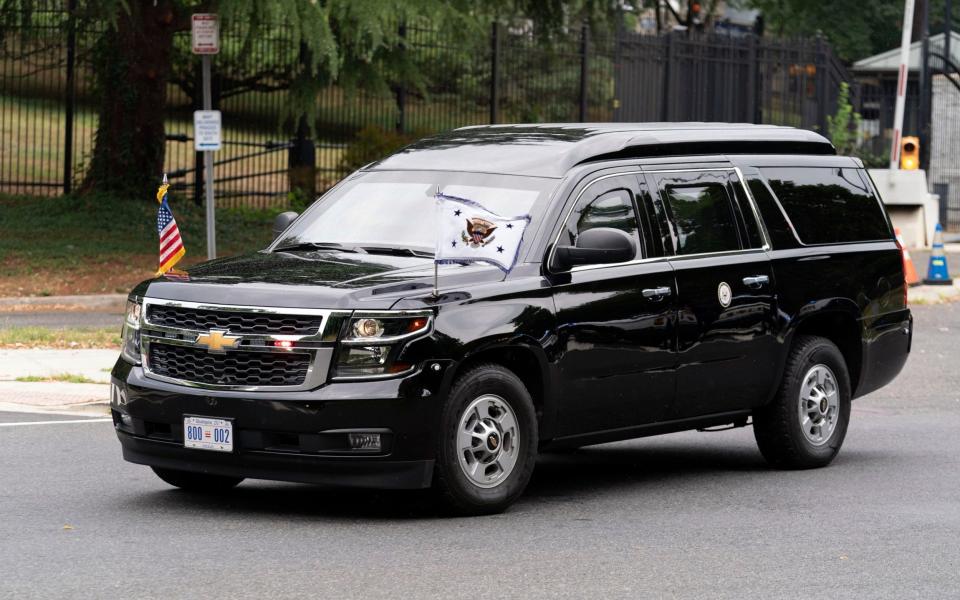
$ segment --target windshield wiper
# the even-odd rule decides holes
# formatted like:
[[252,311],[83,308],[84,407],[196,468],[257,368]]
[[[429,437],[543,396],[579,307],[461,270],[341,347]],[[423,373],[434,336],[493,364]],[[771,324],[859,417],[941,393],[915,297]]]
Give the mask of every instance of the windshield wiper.
[[273,252],[301,250],[320,250],[329,249],[344,252],[357,253],[358,249],[337,243],[307,242],[301,242],[275,248]]
[[359,249],[369,254],[375,254],[401,256],[408,256],[428,258],[432,258],[435,255],[431,252],[402,247],[390,247],[364,246]]

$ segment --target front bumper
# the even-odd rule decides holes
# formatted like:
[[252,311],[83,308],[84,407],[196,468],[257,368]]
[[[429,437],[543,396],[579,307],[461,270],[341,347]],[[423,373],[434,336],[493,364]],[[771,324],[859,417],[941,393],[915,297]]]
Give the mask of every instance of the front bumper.
[[122,446],[123,458],[129,462],[154,467],[237,477],[321,484],[335,486],[387,489],[419,489],[431,486],[434,460],[348,460],[325,457],[266,451],[245,451],[228,454],[183,448],[182,443],[155,440],[134,435],[118,430],[117,434]]
[[[314,483],[336,486],[393,489],[417,489],[431,486],[440,409],[440,391],[446,366],[394,380],[333,383],[309,392],[219,392],[189,388],[146,378],[142,369],[118,360],[112,375],[111,410],[125,461],[155,467],[248,478]],[[232,420],[234,428],[234,452],[224,453],[185,448],[183,444],[183,415],[197,415]],[[380,432],[383,445],[380,451],[351,450],[345,442],[347,432],[371,432]]]

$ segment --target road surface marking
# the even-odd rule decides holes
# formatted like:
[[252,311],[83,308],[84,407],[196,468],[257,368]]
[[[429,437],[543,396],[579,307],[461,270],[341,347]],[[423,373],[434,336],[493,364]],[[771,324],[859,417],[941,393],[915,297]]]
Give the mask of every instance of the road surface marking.
[[96,418],[94,419],[60,420],[27,422],[20,422],[0,423],[0,427],[28,426],[35,425],[64,424],[71,424],[93,422],[99,423],[104,422],[111,422],[112,418]]

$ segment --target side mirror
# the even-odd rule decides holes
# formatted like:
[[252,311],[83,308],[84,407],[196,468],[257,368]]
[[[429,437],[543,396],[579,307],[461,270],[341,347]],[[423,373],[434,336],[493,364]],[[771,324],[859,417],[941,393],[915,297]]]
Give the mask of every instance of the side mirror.
[[554,255],[554,265],[561,269],[568,269],[572,266],[594,264],[611,264],[625,262],[635,259],[636,253],[636,245],[630,235],[621,230],[609,228],[595,228],[586,231],[579,235],[575,246],[557,246]]
[[287,211],[276,216],[273,226],[273,238],[277,239],[299,215],[297,212],[291,211]]

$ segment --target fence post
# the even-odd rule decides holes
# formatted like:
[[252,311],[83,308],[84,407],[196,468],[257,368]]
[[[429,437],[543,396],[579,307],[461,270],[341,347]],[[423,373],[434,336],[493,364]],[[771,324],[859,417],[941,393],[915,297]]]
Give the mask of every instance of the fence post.
[[[398,116],[396,124],[396,128],[397,132],[402,134],[406,129],[405,108],[406,110],[406,90],[404,82],[400,81],[397,86],[395,93],[398,110]],[[403,52],[406,52],[406,43],[407,31],[406,24],[404,23],[399,26],[399,30],[398,34],[401,39],[400,45]]]
[[669,32],[663,37],[665,48],[665,61],[663,73],[661,111],[661,122],[669,122],[669,107],[670,93],[671,67],[673,60],[673,33]]
[[749,61],[747,66],[748,70],[748,91],[747,95],[748,105],[747,113],[749,121],[753,123],[760,123],[759,116],[759,103],[760,97],[757,90],[758,85],[760,67],[758,54],[758,41],[757,36],[750,34],[748,38],[749,42],[748,49]]
[[63,174],[63,194],[70,194],[72,186],[73,138],[76,97],[75,72],[76,50],[76,0],[68,0],[66,72],[65,107],[64,157]]
[[499,74],[500,52],[500,24],[493,21],[491,35],[491,71],[490,94],[490,124],[497,124],[499,120]]
[[[932,102],[932,85],[931,70],[929,64],[930,53],[929,42],[929,0],[921,0],[921,31],[922,35],[920,75],[920,105],[918,113],[919,118],[918,129],[920,146],[919,150],[920,168],[928,171],[930,164],[930,141]],[[950,36],[950,30],[945,33]]]
[[582,26],[580,55],[581,54],[580,84],[579,95],[579,122],[587,122],[588,104],[588,84],[589,50],[589,27],[585,22]]
[[815,39],[815,76],[814,83],[816,87],[817,113],[817,126],[822,135],[828,135],[827,122],[827,96],[829,79],[828,66],[823,46],[823,37],[818,33]]
[[[193,189],[194,201],[197,206],[203,206],[204,200],[204,193],[203,186],[205,172],[204,165],[204,156],[202,151],[194,151],[194,174]],[[193,110],[202,110],[203,106],[201,92],[203,88],[202,79],[202,69],[200,61],[195,61],[195,67],[193,93]]]

